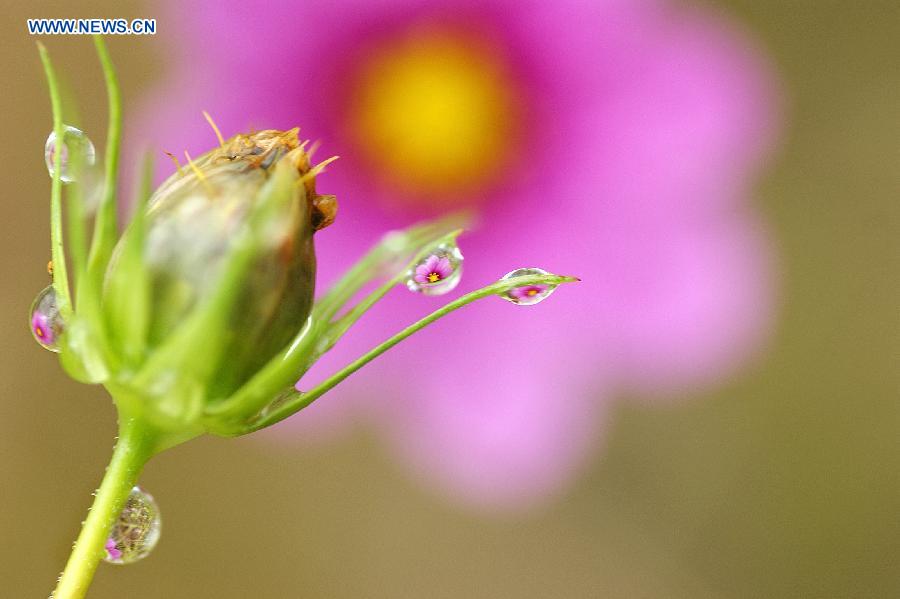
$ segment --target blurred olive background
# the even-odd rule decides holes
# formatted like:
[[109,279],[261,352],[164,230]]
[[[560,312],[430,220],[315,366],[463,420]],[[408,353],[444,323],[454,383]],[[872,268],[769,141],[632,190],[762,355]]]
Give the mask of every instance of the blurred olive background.
[[[571,491],[533,514],[489,518],[466,512],[417,486],[364,431],[301,451],[295,446],[204,438],[153,459],[141,480],[162,505],[164,537],[151,559],[130,567],[100,566],[91,598],[230,597],[507,597],[790,598],[900,597],[900,345],[898,216],[900,203],[900,4],[894,1],[726,0],[710,4],[742,21],[771,53],[786,84],[788,125],[780,153],[760,184],[758,202],[779,244],[781,280],[779,325],[763,356],[725,386],[666,406],[618,405],[604,453]],[[0,334],[3,340],[0,373],[0,597],[47,597],[62,566],[113,445],[115,413],[103,390],[67,380],[53,355],[39,349],[30,337],[25,313],[36,292],[47,284],[49,183],[40,154],[52,120],[37,53],[24,24],[28,17],[158,17],[135,2],[39,2],[6,9],[2,18],[2,165],[3,214],[0,241]],[[88,38],[43,38],[78,91],[87,131],[104,131],[106,105],[101,76]],[[165,52],[151,37],[110,38],[128,106],[159,73]]]

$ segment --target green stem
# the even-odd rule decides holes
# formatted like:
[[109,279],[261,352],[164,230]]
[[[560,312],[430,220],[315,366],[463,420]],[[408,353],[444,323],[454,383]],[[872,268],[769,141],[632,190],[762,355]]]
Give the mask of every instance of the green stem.
[[140,421],[123,415],[120,422],[119,436],[112,458],[89,513],[53,595],[54,599],[79,599],[85,596],[99,562],[103,557],[109,532],[124,506],[129,494],[145,464],[154,453],[157,446],[157,436]]

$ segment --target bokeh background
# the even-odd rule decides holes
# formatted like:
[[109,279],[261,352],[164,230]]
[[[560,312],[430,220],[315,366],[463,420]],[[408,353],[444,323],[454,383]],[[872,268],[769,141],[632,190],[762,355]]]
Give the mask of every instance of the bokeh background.
[[[529,510],[474,510],[412,477],[364,424],[327,442],[306,444],[204,438],[153,459],[141,480],[162,505],[164,537],[151,558],[132,567],[100,567],[91,597],[816,597],[897,597],[900,593],[900,387],[895,364],[900,356],[898,210],[900,173],[900,9],[895,2],[791,2],[729,0],[701,5],[738,21],[768,53],[783,87],[785,118],[779,144],[750,201],[766,223],[778,261],[777,316],[761,352],[714,386],[681,390],[676,401],[646,403],[619,392],[604,419],[604,444],[571,486]],[[9,8],[2,19],[3,93],[3,204],[0,391],[0,577],[6,597],[46,597],[61,566],[113,445],[114,413],[102,389],[78,385],[65,378],[53,356],[37,349],[23,322],[33,294],[46,284],[48,180],[39,156],[51,119],[33,39],[25,31],[26,17],[159,17],[151,6],[130,2],[39,3]],[[86,131],[103,131],[107,105],[89,40],[58,37],[44,40],[78,92]],[[171,53],[155,37],[110,39],[128,107],[136,106],[163,77]]]

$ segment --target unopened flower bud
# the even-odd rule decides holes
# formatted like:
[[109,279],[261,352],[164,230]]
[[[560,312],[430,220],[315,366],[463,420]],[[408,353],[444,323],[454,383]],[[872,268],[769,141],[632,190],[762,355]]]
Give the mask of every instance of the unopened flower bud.
[[[318,196],[315,189],[315,171],[297,136],[297,128],[289,131],[268,130],[233,137],[223,145],[191,161],[161,185],[150,198],[143,227],[145,238],[144,258],[149,274],[150,305],[146,347],[149,353],[169,339],[217,288],[234,254],[235,244],[245,235],[251,218],[259,211],[262,195],[277,169],[289,169],[290,200],[267,213],[256,225],[249,268],[229,293],[235,294],[223,334],[209,335],[227,346],[210,353],[218,362],[206,385],[206,399],[227,397],[288,343],[310,315],[315,285],[316,263],[313,242],[313,232],[333,222],[336,210],[335,196]],[[121,262],[114,259],[107,278],[115,278]],[[120,242],[116,255],[127,242],[127,234]]]

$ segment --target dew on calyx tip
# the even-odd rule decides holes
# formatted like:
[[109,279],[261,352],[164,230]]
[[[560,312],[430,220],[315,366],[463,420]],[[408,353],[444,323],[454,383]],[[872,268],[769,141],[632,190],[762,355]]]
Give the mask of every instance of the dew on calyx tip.
[[445,243],[437,246],[429,251],[407,274],[407,287],[412,291],[431,296],[445,294],[453,290],[461,281],[463,257],[456,243]]
[[152,496],[136,485],[131,491],[123,509],[113,525],[105,545],[104,561],[116,565],[128,564],[141,560],[149,555],[159,540],[161,529],[161,521],[159,509]]
[[43,347],[54,352],[59,352],[59,338],[65,327],[61,316],[59,312],[55,290],[52,285],[42,290],[33,301],[30,312],[30,324],[32,333],[36,341]]
[[[517,305],[534,305],[542,301],[551,295],[557,286],[550,284],[527,284],[512,288],[501,295],[502,298]],[[535,275],[546,275],[551,274],[544,270],[539,268],[521,268],[508,273],[501,278],[501,281],[506,281],[520,277]]]
[[[91,166],[95,163],[96,157],[95,147],[90,139],[81,130],[65,124],[63,131],[64,142],[60,150],[60,180],[65,183],[73,182],[76,178],[72,162],[72,152],[79,152],[82,164],[78,165],[83,168]],[[45,161],[50,177],[54,177],[55,171],[56,135],[55,131],[51,131],[45,144]]]

